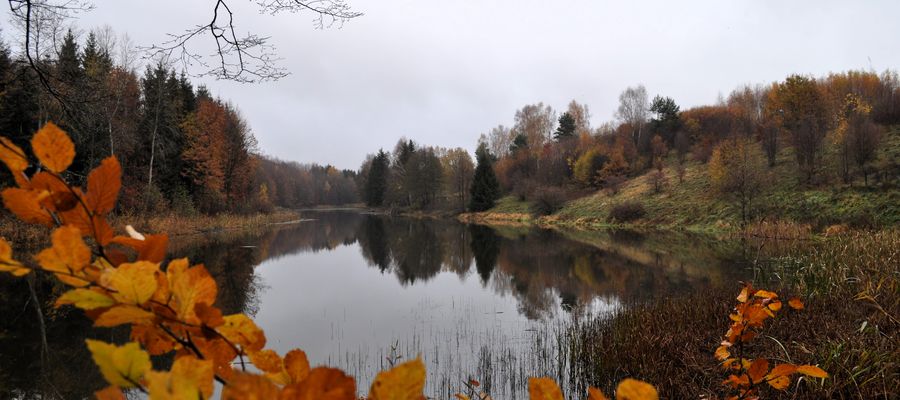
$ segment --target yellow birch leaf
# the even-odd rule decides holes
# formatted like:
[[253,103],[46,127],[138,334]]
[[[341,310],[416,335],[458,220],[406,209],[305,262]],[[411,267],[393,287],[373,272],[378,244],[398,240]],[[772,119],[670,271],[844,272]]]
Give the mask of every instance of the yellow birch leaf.
[[71,164],[75,156],[75,149],[74,144],[66,133],[50,121],[34,135],[31,141],[32,146],[32,150],[40,162],[49,170],[56,173],[60,173],[66,170]]
[[417,359],[403,363],[387,371],[383,371],[379,372],[372,384],[369,395],[370,400],[413,400],[424,399],[425,376],[426,372],[425,367],[421,360]]
[[63,305],[70,304],[85,310],[91,310],[106,307],[111,307],[117,303],[114,299],[100,290],[77,288],[68,291],[58,298],[54,306],[58,308]]
[[133,263],[126,263],[122,264],[117,268],[107,270],[102,276],[101,281],[107,288],[115,290],[111,295],[120,302],[128,304],[142,304],[148,301],[154,294],[158,286],[156,274],[159,270],[159,265],[157,264],[144,261],[140,261]]
[[108,383],[117,387],[128,388],[137,386],[146,372],[150,370],[151,366],[149,355],[141,349],[137,343],[129,342],[122,346],[118,346],[100,341],[87,339],[86,342],[95,363]]
[[265,346],[266,340],[264,333],[250,318],[243,314],[235,314],[223,317],[224,324],[216,328],[218,332],[232,343],[237,344],[243,347],[245,351],[259,351]]
[[619,383],[616,390],[616,400],[658,400],[659,397],[656,389],[651,385],[643,381],[627,378]]

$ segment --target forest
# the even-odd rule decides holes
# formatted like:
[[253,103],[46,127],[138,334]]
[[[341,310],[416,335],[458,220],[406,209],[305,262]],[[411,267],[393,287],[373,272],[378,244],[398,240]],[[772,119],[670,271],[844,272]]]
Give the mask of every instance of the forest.
[[[271,210],[275,207],[292,208],[357,202],[354,171],[341,171],[330,165],[305,164],[268,157],[257,146],[253,131],[235,104],[213,94],[203,85],[195,87],[187,76],[162,62],[151,63],[140,71],[127,36],[118,36],[109,29],[97,29],[79,37],[70,28],[62,37],[57,49],[48,50],[39,61],[39,68],[47,74],[38,75],[21,54],[13,54],[8,45],[0,42],[0,129],[17,145],[27,149],[29,137],[48,121],[54,122],[70,134],[79,151],[70,173],[79,183],[86,178],[88,170],[106,156],[116,156],[123,164],[123,192],[118,208],[121,213],[149,214],[174,212],[184,214],[246,213]],[[3,183],[12,181],[7,171],[3,171]]]
[[[419,208],[468,205],[468,211],[487,211],[504,193],[531,205],[529,212],[538,215],[553,214],[570,201],[598,191],[615,195],[630,180],[644,176],[653,193],[662,193],[683,182],[689,165],[705,166],[710,186],[738,210],[739,219],[744,222],[756,217],[755,203],[771,174],[785,174],[785,169],[774,169],[775,165],[790,165],[788,172],[802,188],[857,186],[867,188],[895,188],[900,174],[896,145],[889,135],[892,126],[900,123],[900,80],[895,70],[877,72],[854,70],[818,77],[793,75],[772,84],[742,85],[713,104],[681,109],[675,99],[660,94],[651,98],[642,84],[622,91],[614,120],[592,128],[589,107],[572,100],[561,113],[545,103],[528,104],[515,111],[512,126],[500,124],[478,137],[478,165],[487,164],[484,175],[475,174],[469,158],[431,155],[450,153],[401,139],[390,154],[380,151],[366,160],[359,171],[363,199],[369,204]],[[469,198],[484,198],[488,201],[465,202],[463,171],[472,174]]]

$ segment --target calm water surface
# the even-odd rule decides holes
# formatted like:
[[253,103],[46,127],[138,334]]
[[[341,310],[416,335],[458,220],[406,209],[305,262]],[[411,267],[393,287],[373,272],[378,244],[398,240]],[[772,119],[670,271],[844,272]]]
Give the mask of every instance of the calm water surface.
[[[473,378],[497,398],[522,398],[528,376],[549,375],[566,382],[571,377],[566,357],[565,326],[575,318],[604,318],[633,303],[734,283],[745,275],[749,249],[732,243],[674,234],[658,234],[562,232],[522,228],[495,229],[461,224],[454,221],[394,218],[351,211],[305,212],[303,221],[257,232],[228,232],[200,240],[174,240],[172,254],[204,262],[220,284],[219,305],[229,312],[248,312],[266,332],[270,347],[282,354],[296,347],[306,350],[312,364],[337,366],[356,376],[360,393],[365,393],[377,371],[411,358],[421,357],[428,367],[427,395],[447,399],[460,390],[461,382]],[[82,344],[86,334],[106,340],[126,340],[128,331],[92,331],[77,312],[52,316],[47,324],[49,352],[42,349],[35,314],[26,299],[3,299],[4,320],[0,334],[0,397],[28,397],[42,393],[50,397],[79,398],[103,386],[90,362]],[[11,293],[29,293],[23,284],[0,281]],[[36,372],[49,377],[34,381]]]

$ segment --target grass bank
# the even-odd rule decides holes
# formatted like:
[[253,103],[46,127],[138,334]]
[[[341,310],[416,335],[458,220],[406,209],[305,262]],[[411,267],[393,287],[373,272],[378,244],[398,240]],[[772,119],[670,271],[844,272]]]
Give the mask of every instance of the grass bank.
[[[655,192],[650,173],[627,180],[615,194],[604,189],[567,202],[551,215],[534,217],[532,203],[512,196],[501,198],[495,207],[484,213],[460,214],[460,219],[467,222],[502,225],[509,223],[574,227],[584,229],[602,229],[612,227],[625,227],[631,229],[680,229],[702,232],[733,232],[741,230],[739,204],[716,192],[710,183],[706,164],[687,160],[684,176],[680,180],[674,169],[675,159],[670,159],[664,171],[668,182],[660,192]],[[780,153],[775,165],[768,170],[769,175],[759,195],[751,204],[755,222],[750,225],[750,230],[758,234],[794,231],[801,234],[825,232],[830,226],[843,225],[853,228],[888,228],[900,224],[900,188],[890,184],[866,186],[860,177],[848,184],[833,175],[836,167],[828,164],[822,174],[828,177],[828,182],[811,186],[801,182],[792,150],[788,148]],[[897,157],[900,152],[900,129],[895,129],[887,135],[879,155],[881,159]],[[640,208],[640,212],[616,219],[616,208],[627,204]]]
[[[782,313],[764,329],[749,351],[756,357],[765,357],[777,363],[787,362],[817,364],[831,375],[825,380],[802,380],[783,393],[764,387],[762,398],[794,398],[798,399],[847,398],[885,399],[900,396],[900,273],[900,231],[894,229],[875,233],[856,233],[797,246],[795,251],[761,263],[756,267],[754,284],[787,295],[798,295],[805,299],[806,310]],[[736,284],[683,297],[655,301],[625,309],[614,318],[577,323],[568,330],[565,340],[570,340],[574,369],[585,382],[611,392],[615,382],[627,376],[651,382],[658,387],[662,398],[720,398],[724,393],[722,382],[727,376],[712,355],[729,325],[728,316],[740,287]]]
[[[120,234],[126,225],[133,225],[139,232],[152,233],[166,233],[171,237],[217,232],[228,230],[254,228],[276,223],[293,221],[300,218],[298,212],[293,210],[280,209],[267,213],[241,214],[197,215],[180,215],[173,213],[162,215],[129,215],[125,214],[115,215],[110,218],[110,223]],[[9,213],[4,211],[0,218],[0,236],[9,241],[16,248],[36,249],[49,245],[50,229],[42,226],[23,223]]]

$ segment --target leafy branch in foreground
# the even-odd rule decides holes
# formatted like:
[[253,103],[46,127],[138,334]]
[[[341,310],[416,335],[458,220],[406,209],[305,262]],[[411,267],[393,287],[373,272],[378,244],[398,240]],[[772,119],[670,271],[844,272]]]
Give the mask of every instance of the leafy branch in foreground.
[[[791,376],[797,373],[814,378],[825,378],[829,375],[821,368],[811,365],[796,365],[789,363],[778,364],[770,368],[770,361],[764,358],[751,359],[747,353],[748,343],[757,337],[766,320],[775,316],[782,308],[782,303],[777,294],[766,290],[755,289],[750,285],[746,285],[736,299],[738,303],[729,317],[732,323],[719,347],[715,351],[716,358],[720,360],[724,369],[732,374],[722,383],[737,394],[728,399],[758,399],[760,387],[766,384],[778,390],[785,390],[791,385]],[[793,298],[788,301],[789,308],[800,311],[805,307],[800,299]]]

